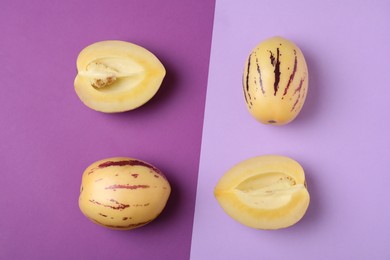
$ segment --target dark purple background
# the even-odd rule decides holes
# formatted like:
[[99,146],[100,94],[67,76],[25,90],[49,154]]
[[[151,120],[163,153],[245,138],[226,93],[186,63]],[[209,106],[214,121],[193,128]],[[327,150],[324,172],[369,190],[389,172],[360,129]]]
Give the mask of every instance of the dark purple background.
[[[1,63],[0,126],[1,169],[0,182],[0,259],[188,259],[189,255],[201,137],[211,38],[214,1],[171,0],[167,1],[22,1],[8,0],[3,2],[0,12],[0,59]],[[161,169],[169,178],[173,189],[171,197],[166,209],[156,221],[142,228],[127,232],[110,230],[93,224],[82,215],[78,207],[78,198],[82,172],[88,165],[97,160],[115,156],[127,156],[145,160]],[[76,74],[76,59],[79,52],[90,43],[111,39],[125,40],[141,45],[154,53],[166,67],[167,75],[159,92],[148,104],[136,110],[120,114],[103,114],[89,109],[80,102],[73,88],[73,81]]]

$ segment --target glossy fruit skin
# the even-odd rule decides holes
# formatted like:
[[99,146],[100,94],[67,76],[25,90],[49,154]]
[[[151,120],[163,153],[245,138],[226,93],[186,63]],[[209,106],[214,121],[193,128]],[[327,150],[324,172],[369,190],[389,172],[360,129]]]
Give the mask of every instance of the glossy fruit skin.
[[116,157],[98,161],[90,165],[83,173],[79,199],[79,207],[83,214],[94,223],[113,229],[127,230],[143,226],[151,222],[161,213],[165,206],[169,197],[171,190],[169,183],[163,173],[155,167],[143,161],[137,159],[125,157]]
[[[297,223],[305,214],[310,202],[310,197],[307,188],[303,169],[299,163],[289,157],[277,155],[264,155],[245,160],[237,164],[228,171],[221,177],[214,190],[214,194],[218,202],[224,211],[235,220],[244,225],[252,228],[274,230],[288,227]],[[262,193],[262,197],[255,197]],[[265,200],[267,204],[262,204]]]
[[305,59],[301,50],[292,42],[281,37],[273,37],[258,44],[252,51],[247,59],[243,74],[243,88],[246,105],[251,115],[261,123],[275,125],[283,125],[293,121],[300,112],[307,96],[309,76]]

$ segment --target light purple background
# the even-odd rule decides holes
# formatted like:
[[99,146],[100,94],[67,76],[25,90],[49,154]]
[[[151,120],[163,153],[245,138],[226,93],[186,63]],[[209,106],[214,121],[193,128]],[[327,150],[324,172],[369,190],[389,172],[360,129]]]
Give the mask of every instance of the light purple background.
[[[389,243],[390,239],[390,137],[390,105],[389,64],[390,29],[390,1],[265,1],[250,0],[246,1],[217,1],[214,23],[212,50],[207,95],[191,255],[191,259],[276,259],[379,259],[390,259]],[[306,171],[311,203],[302,221],[290,228],[276,231],[263,231],[248,228],[236,222],[224,213],[213,196],[213,189],[220,177],[235,164],[245,159],[263,154],[279,154],[289,156],[300,162]],[[304,52],[309,69],[309,93],[302,112],[294,122],[282,127],[266,126],[256,122],[247,112],[242,91],[242,73],[247,56],[258,42],[276,35],[283,36],[294,41]]]
[[[2,2],[0,13],[0,73],[1,83],[0,108],[0,259],[159,259],[189,259],[190,245],[199,159],[205,95],[211,42],[212,21],[214,12],[214,1],[169,0],[137,1],[25,1],[7,0]],[[82,173],[87,166],[97,160],[113,156],[130,156],[150,162],[162,170],[170,180],[173,191],[166,209],[156,221],[142,228],[128,232],[114,231],[95,225],[83,216],[77,206]],[[76,58],[81,49],[94,42],[109,39],[125,40],[141,45],[154,53],[166,67],[167,75],[159,92],[148,104],[134,111],[121,114],[105,114],[96,112],[83,105],[73,90],[73,81],[76,74]]]

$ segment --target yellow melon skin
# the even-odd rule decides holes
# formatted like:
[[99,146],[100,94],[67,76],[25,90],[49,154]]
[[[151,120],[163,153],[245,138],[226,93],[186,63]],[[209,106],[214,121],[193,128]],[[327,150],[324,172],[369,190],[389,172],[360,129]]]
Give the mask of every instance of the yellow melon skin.
[[137,159],[125,157],[116,157],[97,161],[89,166],[83,173],[82,181],[79,198],[79,207],[82,213],[89,219],[95,223],[102,226],[113,229],[126,230],[137,228],[146,225],[155,219],[164,209],[168,200],[171,190],[170,184],[162,172],[155,167],[143,161]]
[[294,120],[300,112],[307,96],[309,76],[306,62],[303,54],[299,47],[292,42],[282,37],[273,37],[258,44],[249,55],[246,62],[243,74],[243,88],[246,105],[251,115],[261,123],[275,125],[284,125]]
[[166,73],[165,68],[155,55],[143,47],[128,42],[120,41],[101,41],[88,46],[81,51],[77,59],[77,69],[78,73],[74,81],[74,87],[78,96],[83,103],[90,108],[97,111],[108,113],[122,112],[132,110],[141,106],[150,100],[156,93],[160,87]]
[[304,215],[309,205],[310,197],[306,185],[304,172],[299,163],[292,159],[284,156],[272,155],[254,157],[244,161],[236,165],[221,177],[214,190],[214,194],[219,204],[228,215],[240,223],[253,228],[260,229],[279,229],[291,226],[298,222]]

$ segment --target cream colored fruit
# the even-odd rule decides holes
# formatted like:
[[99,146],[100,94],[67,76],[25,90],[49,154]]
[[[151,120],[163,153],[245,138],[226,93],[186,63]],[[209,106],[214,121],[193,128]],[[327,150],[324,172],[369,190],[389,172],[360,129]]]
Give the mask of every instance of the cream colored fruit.
[[238,164],[226,173],[219,181],[215,188],[214,193],[216,198],[224,211],[234,219],[247,226],[258,229],[276,229],[285,228],[295,224],[303,217],[308,207],[310,199],[306,186],[305,177],[303,169],[296,161],[288,157],[272,155],[266,155],[249,159]]
[[109,113],[128,111],[139,107],[149,101],[157,92],[165,76],[166,72],[164,67],[157,57],[143,47],[128,42],[120,41],[103,41],[92,44],[81,51],[77,59],[77,67],[78,73],[74,82],[75,91],[83,103],[90,108],[99,111]]
[[243,83],[244,95],[247,107],[252,116],[257,120],[265,124],[282,125],[289,123],[298,115],[301,110],[307,96],[309,75],[305,59],[300,49],[292,42],[281,37],[273,37],[258,44],[252,51],[247,59],[243,75]]
[[79,200],[79,207],[83,214],[89,219],[95,223],[109,228],[126,230],[143,226],[152,221],[161,213],[165,206],[169,197],[171,190],[169,183],[161,171],[149,164],[143,161],[131,158],[123,157],[117,157],[98,161],[92,164],[85,170],[83,174]]

